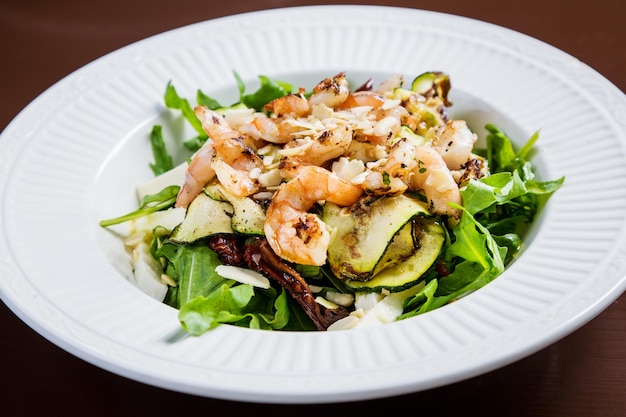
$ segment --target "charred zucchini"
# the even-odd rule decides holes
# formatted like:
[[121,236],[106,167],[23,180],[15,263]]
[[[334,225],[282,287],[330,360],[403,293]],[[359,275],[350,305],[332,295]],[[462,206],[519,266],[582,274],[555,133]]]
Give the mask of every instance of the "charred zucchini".
[[252,235],[264,235],[263,229],[265,218],[265,210],[257,203],[252,199],[248,197],[239,197],[232,194],[225,190],[223,186],[218,184],[213,184],[206,187],[204,192],[212,198],[216,200],[229,202],[232,205],[233,211],[231,226],[234,231],[238,233]]
[[328,249],[328,261],[331,269],[338,278],[359,281],[367,281],[382,270],[395,264],[412,255],[415,245],[413,233],[409,223],[417,215],[429,215],[427,205],[423,202],[405,195],[389,197],[365,197],[351,207],[344,208],[328,203],[324,206],[323,219],[326,224],[334,229],[333,237]]
[[411,90],[425,97],[439,97],[447,107],[452,104],[448,100],[448,96],[451,86],[448,74],[437,71],[433,71],[431,72],[426,72],[418,76],[413,80]]
[[412,222],[413,234],[416,239],[414,251],[410,257],[395,265],[385,268],[369,280],[364,282],[352,280],[347,280],[343,283],[353,290],[362,292],[387,290],[393,292],[401,291],[417,284],[423,275],[435,264],[441,253],[445,240],[445,232],[443,226],[432,218],[415,217]]
[[234,233],[231,224],[231,220],[233,213],[233,206],[229,203],[215,200],[202,192],[192,201],[188,208],[183,222],[175,228],[170,237],[171,240],[180,243],[190,243],[202,238],[214,235],[220,233]]
[[220,184],[213,184],[206,187],[192,202],[189,206],[183,221],[172,233],[170,239],[179,243],[190,243],[199,239],[222,233],[236,233],[254,235],[264,235],[263,228],[265,216],[265,210],[252,199],[247,197],[238,197],[227,192]]

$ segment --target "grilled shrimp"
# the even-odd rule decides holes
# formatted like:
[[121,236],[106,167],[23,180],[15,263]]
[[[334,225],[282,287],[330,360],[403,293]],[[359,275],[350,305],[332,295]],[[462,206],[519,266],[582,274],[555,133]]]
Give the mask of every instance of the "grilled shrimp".
[[248,196],[258,191],[260,187],[258,179],[262,171],[263,165],[263,161],[251,148],[244,144],[242,138],[230,138],[221,143],[211,161],[211,165],[217,176],[220,182],[230,193],[240,197]]
[[203,106],[198,106],[194,110],[209,138],[192,158],[186,173],[184,182],[177,197],[176,207],[187,207],[209,181],[217,176],[230,192],[240,196],[252,194],[258,190],[258,182],[254,177],[262,167],[262,161],[250,147],[245,144],[241,133],[231,127],[225,120],[223,116]]
[[385,101],[382,95],[372,91],[357,91],[349,94],[346,100],[338,106],[338,109],[346,109],[365,106],[370,107],[374,109],[378,109],[383,105]]
[[276,144],[285,144],[292,140],[296,134],[304,129],[303,127],[298,124],[294,118],[288,117],[268,117],[264,115],[259,115],[249,122],[240,127],[240,131],[256,139],[259,139]]
[[440,154],[428,146],[421,146],[410,140],[402,138],[391,147],[386,163],[380,167],[371,171],[365,178],[362,186],[368,193],[376,195],[397,195],[408,189],[422,191],[428,200],[432,212],[436,214],[447,215],[459,218],[460,212],[457,208],[451,207],[446,203],[451,202],[461,205],[461,197],[459,187]]
[[448,215],[457,218],[461,217],[459,208],[449,206],[447,202],[451,202],[461,205],[462,201],[459,188],[451,173],[441,155],[431,148],[426,146],[416,146],[414,156],[417,164],[412,170],[412,174],[410,178],[409,189],[416,190],[422,190],[428,200],[433,212],[437,214]]
[[449,120],[446,124],[444,128],[441,132],[434,140],[432,144],[433,148],[440,154],[450,170],[457,170],[464,166],[471,157],[473,146],[477,139],[477,135],[471,131],[464,120]]
[[345,73],[341,72],[331,78],[327,78],[323,80],[313,88],[313,93],[309,98],[309,104],[312,106],[322,104],[326,105],[328,107],[333,108],[340,105],[347,100],[350,94],[350,90],[348,82],[345,77]]
[[211,165],[211,161],[214,155],[213,139],[208,139],[196,153],[190,163],[185,174],[184,182],[179,192],[175,203],[176,207],[182,207],[186,208],[201,191],[208,182],[216,176],[215,172]]
[[317,201],[324,200],[338,205],[347,206],[353,204],[362,193],[361,188],[341,179],[331,172],[320,167],[307,165],[298,167],[295,177],[280,186],[267,209],[264,230],[268,242],[276,254],[287,261],[307,265],[322,265],[326,262],[327,251],[330,241],[330,233],[325,224],[317,215],[308,212]]
[[300,90],[297,94],[290,94],[274,99],[265,105],[265,109],[273,113],[275,116],[280,117],[287,115],[293,117],[302,117],[308,115],[312,109],[309,102],[304,96],[304,91]]
[[352,140],[352,128],[346,124],[341,124],[330,128],[323,130],[312,137],[303,138],[294,140],[285,145],[280,154],[285,157],[295,160],[302,164],[315,165],[322,165],[327,161],[334,159],[344,154],[348,149]]
[[304,96],[304,90],[296,94],[291,94],[272,100],[264,108],[272,113],[272,117],[261,115],[239,129],[257,139],[262,139],[275,144],[285,144],[292,140],[298,132],[306,130],[306,116],[310,115],[313,106],[323,104],[331,108],[341,104],[351,95],[348,84],[344,74],[340,73],[334,77],[325,79],[315,86],[311,97],[307,100]]

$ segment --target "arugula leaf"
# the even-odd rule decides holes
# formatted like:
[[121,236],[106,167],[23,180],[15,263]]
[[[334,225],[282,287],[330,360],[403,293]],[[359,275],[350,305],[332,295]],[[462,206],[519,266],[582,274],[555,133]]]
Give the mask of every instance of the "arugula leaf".
[[268,330],[284,328],[289,319],[288,297],[287,292],[283,290],[273,303],[273,309],[265,313],[254,305],[256,300],[263,299],[264,295],[257,295],[253,286],[246,284],[231,286],[225,284],[220,286],[206,296],[200,296],[185,304],[179,311],[179,320],[185,330],[194,335],[199,335],[216,327],[221,324],[228,323],[254,329],[261,329]]
[[517,153],[516,156],[519,159],[523,160],[527,160],[530,158],[530,154],[535,144],[539,138],[539,131],[536,131],[527,141]]
[[205,106],[212,110],[215,110],[221,108],[222,106],[218,101],[214,99],[207,95],[199,89],[197,91],[197,104]]
[[512,142],[505,133],[492,124],[488,124],[484,127],[491,133],[486,137],[487,145],[487,157],[489,164],[491,174],[506,171],[511,171],[514,166],[514,162],[516,157]]
[[561,178],[554,180],[539,182],[532,180],[525,182],[529,193],[540,195],[549,195],[553,193],[559,189],[563,185],[565,178],[561,176]]
[[[504,271],[504,263],[503,259],[506,254],[507,248],[499,246],[489,230],[479,222],[475,218],[469,211],[460,206],[455,205],[463,211],[460,222],[454,227],[453,232],[456,239],[450,246],[446,254],[447,257],[458,256],[466,261],[473,262],[480,265],[485,270],[489,271],[491,277],[495,277]],[[442,278],[441,281],[450,280],[454,273]]]
[[234,78],[235,78],[240,98],[243,97],[245,90],[246,87],[244,81],[236,71],[233,71]]
[[124,215],[115,218],[99,221],[100,226],[105,227],[118,224],[144,216],[148,214],[152,213],[172,207],[175,203],[180,187],[176,185],[166,187],[158,193],[144,196],[141,201],[138,209]]
[[492,175],[481,179],[470,181],[461,193],[464,206],[453,205],[463,211],[459,221],[452,229],[453,238],[445,251],[444,258],[447,269],[453,272],[445,276],[435,277],[419,292],[405,302],[403,315],[398,319],[414,316],[438,308],[482,287],[500,275],[522,248],[522,235],[539,211],[543,202],[564,183],[564,178],[542,182],[536,181],[532,165],[526,160],[538,138],[538,133],[533,134],[517,154],[509,137],[494,125],[486,125],[489,131],[487,155]]
[[184,329],[194,335],[199,335],[214,328],[221,323],[232,323],[242,319],[245,314],[240,313],[242,309],[246,306],[254,294],[253,286],[247,284],[236,286],[231,288],[228,284],[222,284],[206,296],[198,296],[182,306],[179,311],[178,317]]
[[446,255],[447,258],[457,256],[467,261],[476,263],[480,265],[485,269],[493,269],[498,273],[503,271],[504,267],[499,247],[487,229],[476,220],[472,214],[461,206],[454,205],[463,211],[460,221],[453,229],[455,240],[448,248]]
[[199,136],[195,136],[193,137],[188,139],[183,142],[184,149],[185,148],[193,153],[200,149],[206,140],[206,138],[202,138]]
[[293,266],[297,272],[305,279],[316,279],[321,278],[322,274],[322,269],[320,266],[310,265],[301,265],[297,264]]
[[154,252],[157,258],[164,257],[167,261],[166,273],[176,281],[178,285],[171,288],[166,298],[169,305],[179,309],[179,319],[186,330],[191,334],[199,335],[222,323],[229,323],[257,329],[279,329],[286,326],[291,318],[287,295],[284,291],[277,295],[275,289],[259,290],[248,284],[240,284],[233,280],[224,278],[215,272],[215,268],[221,264],[217,253],[202,243],[187,245],[166,241]]
[[455,266],[454,271],[447,276],[432,280],[420,291],[405,302],[404,312],[398,319],[410,317],[436,309],[451,302],[482,287],[494,279],[504,271],[504,262],[503,258],[506,254],[507,248],[500,247],[488,231],[475,221],[471,215],[465,211],[462,216],[466,218],[462,227],[454,229],[458,240],[448,250],[446,256],[457,256],[464,260]]
[[438,281],[435,278],[426,284],[420,291],[413,296],[406,299],[404,303],[404,313],[397,318],[400,320],[417,315],[433,309],[435,300],[435,293],[438,287]]
[[259,77],[261,84],[260,88],[255,93],[249,94],[245,94],[245,86],[239,75],[235,72],[240,94],[240,101],[249,107],[253,108],[258,111],[262,111],[265,105],[274,99],[285,96],[292,91],[292,87],[290,84],[273,80],[261,74]]
[[507,249],[506,256],[505,254],[504,264],[508,265],[519,252],[522,248],[523,242],[521,238],[518,234],[514,233],[507,233],[500,235],[496,235],[492,233],[493,237],[499,246]]
[[167,85],[164,97],[165,105],[169,108],[177,110],[180,110],[185,118],[197,132],[199,137],[206,139],[208,136],[204,130],[200,121],[193,111],[193,109],[188,100],[179,96],[175,88],[169,80]]
[[155,176],[157,176],[172,169],[173,167],[173,163],[172,158],[167,151],[162,134],[162,127],[159,125],[154,125],[150,137],[151,147],[155,163],[151,163],[150,166]]
[[221,264],[217,253],[204,244],[197,244],[185,245],[166,240],[158,250],[154,253],[158,257],[164,257],[168,262],[166,273],[177,282],[177,290],[178,298],[177,303],[178,307],[182,307],[189,301],[199,296],[207,296],[212,290],[225,283],[227,280],[216,273],[215,268]]
[[513,144],[510,138],[500,129],[492,124],[488,124],[484,127],[491,133],[487,137],[487,157],[489,161],[490,169],[492,174],[505,171],[512,171],[527,163],[535,144],[539,138],[539,131],[536,131],[526,142],[517,153],[514,150]]
[[286,290],[282,289],[279,295],[274,300],[272,306],[273,308],[268,309],[268,312],[264,314],[258,314],[248,313],[247,315],[251,320],[248,327],[256,329],[283,329],[290,323],[291,315],[291,311],[289,302],[291,298],[289,296]]

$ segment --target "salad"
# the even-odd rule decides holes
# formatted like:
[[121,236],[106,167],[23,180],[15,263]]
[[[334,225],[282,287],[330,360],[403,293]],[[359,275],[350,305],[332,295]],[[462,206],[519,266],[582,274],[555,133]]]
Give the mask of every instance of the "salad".
[[351,86],[345,73],[337,73],[308,90],[260,75],[260,88],[251,94],[235,71],[240,100],[227,107],[199,89],[194,104],[179,95],[171,82],[166,85],[165,105],[189,123],[197,134],[180,140],[190,157],[176,166],[165,144],[161,125],[154,125],[151,134],[154,179],[138,186],[139,208],[127,214],[99,222],[103,228],[125,223],[129,232],[122,238],[131,255],[135,284],[153,297],[179,310],[178,318],[186,331],[197,336],[222,324],[269,330],[337,330],[381,324],[422,314],[452,302],[480,288],[499,276],[522,250],[524,234],[550,196],[561,186],[564,180],[538,181],[529,160],[538,132],[517,150],[506,133],[489,123],[485,148],[476,147],[477,136],[464,120],[452,119],[448,112],[451,83],[448,74],[432,70],[415,77],[409,86],[401,75],[392,75],[377,86],[371,80],[359,86]]

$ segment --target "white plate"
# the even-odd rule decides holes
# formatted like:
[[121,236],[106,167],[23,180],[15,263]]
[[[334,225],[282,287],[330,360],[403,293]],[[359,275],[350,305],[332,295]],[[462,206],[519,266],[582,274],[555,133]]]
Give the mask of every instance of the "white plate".
[[[510,30],[465,18],[416,10],[374,7],[335,6],[274,10],[229,17],[188,26],[141,41],[99,59],[60,81],[28,106],[4,131],[0,140],[0,288],[2,299],[18,316],[49,340],[75,355],[105,369],[136,380],[177,391],[225,399],[278,403],[331,402],[383,397],[436,387],[489,371],[542,349],[590,320],[624,292],[626,263],[625,229],[626,207],[626,100],[622,92],[583,63],[550,46]],[[162,107],[162,93],[170,78],[182,96],[194,98],[196,87],[227,102],[236,98],[233,69],[251,86],[261,73],[306,87],[343,69],[354,81],[399,72],[411,77],[427,70],[442,70],[451,74],[455,117],[465,117],[481,136],[485,121],[498,124],[521,142],[541,128],[536,162],[543,180],[566,176],[565,185],[553,196],[521,258],[493,283],[453,304],[416,318],[374,328],[328,333],[267,332],[223,326],[199,338],[184,336],[174,310],[138,291],[124,277],[127,264],[110,261],[110,237],[96,222],[134,207],[134,183],[150,177],[148,135],[153,122],[180,121]]]

